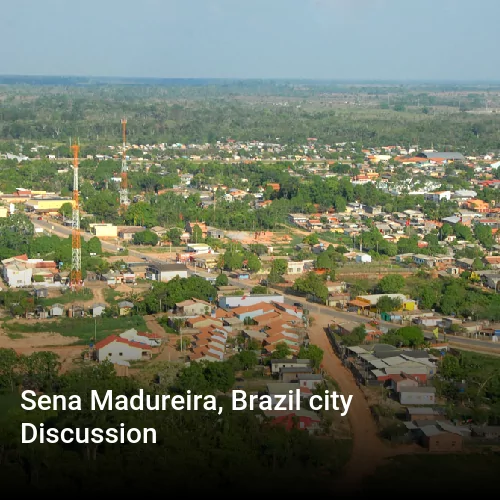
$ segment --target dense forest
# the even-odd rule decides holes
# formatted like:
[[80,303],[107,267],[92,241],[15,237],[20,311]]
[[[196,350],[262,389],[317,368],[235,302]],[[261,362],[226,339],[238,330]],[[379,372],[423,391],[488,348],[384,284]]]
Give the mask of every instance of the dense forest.
[[48,79],[4,77],[0,92],[0,136],[4,140],[67,143],[70,137],[79,137],[87,152],[92,152],[96,147],[119,143],[120,134],[120,117],[127,116],[129,124],[129,140],[134,143],[206,143],[229,137],[239,140],[279,141],[288,144],[304,143],[309,136],[327,143],[356,141],[368,146],[388,144],[414,144],[446,150],[466,150],[471,153],[500,149],[499,129],[500,118],[495,112],[481,115],[471,111],[494,107],[498,97],[498,88],[481,86],[416,86],[305,82],[231,81],[158,81],[106,82],[87,79]]
[[[255,412],[231,412],[229,399],[225,395],[235,381],[234,371],[243,369],[250,350],[221,363],[197,364],[184,368],[168,366],[150,381],[116,377],[112,364],[106,363],[95,366],[84,366],[79,370],[61,375],[57,354],[50,352],[40,352],[27,356],[19,356],[12,350],[0,349],[0,478],[3,489],[13,488],[19,493],[52,493],[64,490],[67,495],[83,491],[89,486],[103,494],[122,492],[141,495],[158,492],[158,481],[164,480],[167,491],[184,493],[213,491],[219,488],[232,493],[250,492],[256,494],[264,490],[268,493],[301,492],[319,493],[330,486],[349,456],[349,440],[343,442],[318,439],[300,430],[287,431],[283,428],[271,425],[267,419],[259,420]],[[218,404],[224,407],[224,419],[215,411],[117,411],[90,411],[90,390],[96,390],[101,399],[107,390],[130,397],[141,388],[151,395],[164,393],[185,395],[188,388],[197,394],[218,394]],[[126,428],[154,428],[157,432],[157,443],[112,445],[100,444],[20,444],[22,422],[44,423],[46,428],[119,428],[122,422]],[[49,395],[79,395],[84,403],[81,411],[59,410],[42,411],[38,409],[28,412],[22,410],[18,389],[39,391]]]

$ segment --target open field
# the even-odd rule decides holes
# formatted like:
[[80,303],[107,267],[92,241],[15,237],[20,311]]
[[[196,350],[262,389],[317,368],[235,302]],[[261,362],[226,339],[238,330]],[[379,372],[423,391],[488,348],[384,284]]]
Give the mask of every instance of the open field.
[[[128,329],[134,328],[140,331],[149,331],[143,316],[129,316],[131,317],[109,318],[64,318],[57,320],[19,320],[5,321],[1,327],[6,336],[10,334],[20,334],[25,338],[10,340],[16,342],[30,338],[32,343],[37,338],[43,338],[47,339],[52,338],[52,342],[46,342],[45,345],[67,345],[77,343],[81,345],[88,345],[94,338],[95,333],[98,341],[114,333],[120,333]],[[61,344],[60,339],[68,340]],[[56,333],[57,337],[53,337]]]

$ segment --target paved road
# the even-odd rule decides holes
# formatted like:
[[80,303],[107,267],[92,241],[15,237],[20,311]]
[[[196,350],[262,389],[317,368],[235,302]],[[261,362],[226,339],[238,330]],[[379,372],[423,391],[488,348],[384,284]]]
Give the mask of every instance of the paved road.
[[[326,306],[306,302],[301,298],[290,295],[284,294],[285,303],[292,305],[296,302],[300,302],[306,304],[306,308],[312,313],[320,314],[331,318],[331,321],[341,322],[345,321],[361,323],[366,323],[367,317],[365,316],[336,310]],[[476,347],[500,352],[500,345],[494,344],[490,340],[472,339],[447,335],[446,340],[466,349],[468,346],[472,348]],[[52,221],[42,220],[41,221],[34,217],[32,219],[35,227],[40,227],[50,233],[63,237],[68,237],[72,232],[71,227],[67,227]],[[115,253],[122,245],[118,240],[115,242],[102,242],[102,248],[107,251]],[[129,250],[129,254],[154,263],[156,261],[151,256],[136,250]],[[254,285],[249,284],[242,280],[238,280],[229,278],[229,283],[250,290]],[[379,321],[380,326],[388,329],[398,327],[394,323]],[[90,233],[82,231],[82,238],[87,240],[94,236]],[[213,274],[201,272],[199,269],[195,271],[202,276],[213,276]],[[445,340],[444,335],[439,335],[440,340]],[[161,262],[161,259],[156,259],[157,262]]]

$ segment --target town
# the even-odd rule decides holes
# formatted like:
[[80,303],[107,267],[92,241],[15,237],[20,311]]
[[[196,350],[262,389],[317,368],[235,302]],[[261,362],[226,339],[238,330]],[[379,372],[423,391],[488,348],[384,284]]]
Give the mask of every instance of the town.
[[[239,445],[251,455],[256,438],[272,457],[264,463],[252,457],[254,467],[288,469],[277,463],[287,446],[308,446],[313,459],[352,485],[371,475],[393,457],[437,457],[450,463],[478,456],[487,461],[500,440],[498,378],[500,347],[500,150],[434,149],[433,145],[374,145],[372,141],[334,142],[311,136],[302,142],[246,140],[224,137],[208,142],[144,143],[127,138],[132,121],[123,117],[116,125],[116,141],[108,145],[44,140],[0,142],[0,254],[2,281],[0,288],[0,396],[17,404],[24,390],[37,397],[39,403],[76,394],[81,401],[90,389],[100,402],[109,394],[148,392],[148,398],[179,400],[190,394],[228,408],[220,422],[205,414],[197,421],[188,416],[143,417],[149,425],[159,427],[165,441],[171,427],[181,436],[190,429],[193,449],[198,445],[198,425],[212,437],[203,445],[209,454],[219,445],[213,441],[243,421],[229,409],[245,410],[247,434]],[[32,404],[32,408],[55,412],[56,426],[64,424],[61,408]],[[111,427],[114,408],[101,406]],[[95,461],[101,452],[97,447],[84,452]],[[128,415],[130,423],[142,417]]]

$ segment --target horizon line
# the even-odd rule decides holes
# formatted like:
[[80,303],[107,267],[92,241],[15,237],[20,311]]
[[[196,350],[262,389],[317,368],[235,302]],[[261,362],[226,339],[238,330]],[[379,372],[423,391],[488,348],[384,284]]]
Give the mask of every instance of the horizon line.
[[180,81],[187,80],[213,81],[252,82],[252,81],[283,82],[334,83],[364,83],[387,84],[409,84],[413,83],[426,84],[500,84],[500,80],[490,79],[434,79],[430,78],[420,79],[397,79],[341,78],[328,78],[324,77],[318,78],[294,77],[205,77],[201,76],[193,77],[140,76],[116,76],[94,75],[83,75],[61,74],[56,75],[42,74],[26,74],[0,73],[0,79],[9,78],[19,78],[64,79],[71,78],[76,79],[117,80],[141,80],[145,81],[164,80]]

